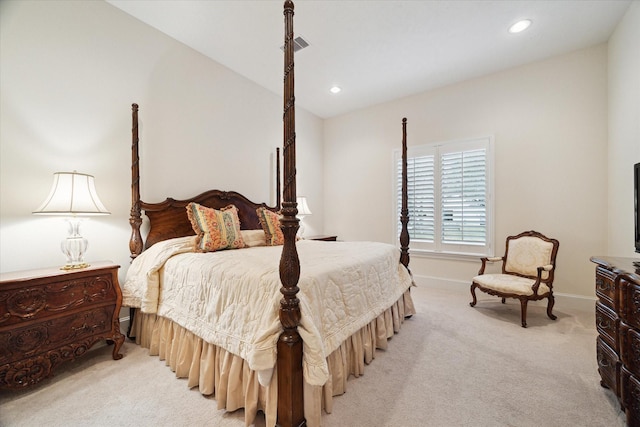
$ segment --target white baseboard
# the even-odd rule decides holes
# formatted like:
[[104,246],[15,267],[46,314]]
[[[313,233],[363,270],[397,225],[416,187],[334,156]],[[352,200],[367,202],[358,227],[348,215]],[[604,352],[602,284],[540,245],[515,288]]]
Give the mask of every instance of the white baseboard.
[[[596,298],[579,295],[554,292],[555,300],[555,308],[565,308],[571,310],[576,310],[590,312],[595,312],[595,306]],[[417,285],[435,289],[452,290],[469,293],[470,286],[471,282],[437,277],[428,276],[414,275],[414,280]],[[546,304],[546,299],[541,302]]]
[[556,300],[555,307],[566,307],[570,309],[589,312],[595,314],[595,306],[596,298],[579,295],[560,293],[554,292],[555,300]]
[[130,316],[126,316],[124,317],[120,317],[119,319],[120,323],[120,327],[121,333],[125,334],[126,337],[126,333],[129,327],[130,321]]

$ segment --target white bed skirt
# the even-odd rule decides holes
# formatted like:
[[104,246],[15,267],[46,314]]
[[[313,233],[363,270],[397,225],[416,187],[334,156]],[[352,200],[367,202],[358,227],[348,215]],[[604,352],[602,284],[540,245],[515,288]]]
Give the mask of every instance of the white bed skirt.
[[[218,408],[231,412],[244,407],[246,427],[252,425],[258,411],[264,411],[267,426],[275,426],[277,413],[277,375],[276,371],[269,386],[261,386],[256,372],[249,369],[247,362],[240,357],[205,341],[172,321],[160,316],[142,313],[138,310],[133,321],[131,333],[135,338],[137,344],[149,349],[149,354],[164,360],[178,378],[187,378],[189,388],[198,386],[200,393],[214,396]],[[398,332],[405,317],[415,314],[415,309],[408,289],[402,297],[382,314],[355,333],[327,357],[330,374],[330,378],[324,386],[314,386],[304,383],[304,409],[308,427],[320,427],[323,408],[328,413],[332,412],[333,396],[344,394],[350,374],[357,377],[363,374],[365,364],[369,364],[375,356],[375,349],[386,349],[388,339]]]

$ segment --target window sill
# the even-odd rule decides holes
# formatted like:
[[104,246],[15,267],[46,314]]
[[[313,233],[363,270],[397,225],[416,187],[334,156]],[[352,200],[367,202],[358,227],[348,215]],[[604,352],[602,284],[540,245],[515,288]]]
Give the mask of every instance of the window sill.
[[474,262],[478,262],[481,258],[490,255],[476,254],[455,253],[449,252],[436,252],[427,250],[415,249],[410,249],[409,254],[412,257],[420,258],[439,259],[443,259],[457,261]]

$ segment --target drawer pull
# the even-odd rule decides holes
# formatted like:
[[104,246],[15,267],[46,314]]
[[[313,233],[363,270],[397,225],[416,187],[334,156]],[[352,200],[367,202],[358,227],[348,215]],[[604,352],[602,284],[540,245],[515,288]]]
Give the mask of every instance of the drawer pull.
[[605,317],[598,317],[598,322],[597,324],[598,328],[606,330],[609,330],[613,328],[609,319]]
[[603,358],[599,358],[598,363],[599,367],[604,368],[610,368],[611,366],[608,361],[607,359]]
[[9,313],[3,313],[5,314],[1,317],[0,318],[0,323],[2,323],[8,320],[11,316]]
[[596,286],[597,290],[602,291],[609,291],[611,288],[608,281],[602,280],[604,279],[597,278],[596,281]]

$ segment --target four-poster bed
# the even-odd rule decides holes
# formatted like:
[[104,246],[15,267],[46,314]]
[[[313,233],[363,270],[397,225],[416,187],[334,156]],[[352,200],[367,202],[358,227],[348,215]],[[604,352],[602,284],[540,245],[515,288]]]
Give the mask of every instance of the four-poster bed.
[[[237,192],[212,190],[187,200],[168,199],[160,203],[144,203],[140,197],[138,105],[132,107],[132,194],[130,251],[133,261],[123,288],[124,304],[133,308],[129,336],[167,362],[179,377],[187,377],[189,387],[198,386],[203,394],[214,394],[219,407],[231,411],[244,407],[246,425],[251,424],[258,410],[264,410],[268,426],[290,426],[319,425],[322,408],[331,413],[332,396],[343,393],[350,375],[358,376],[373,357],[376,348],[386,348],[387,340],[398,330],[404,318],[414,314],[409,288],[412,282],[408,269],[409,247],[406,172],[406,118],[402,121],[403,169],[400,254],[394,245],[366,242],[329,242],[297,241],[295,117],[293,43],[293,3],[288,0],[284,4],[285,27],[283,182],[283,200],[273,207],[251,201]],[[202,225],[214,217],[229,226],[223,232],[233,236],[215,250],[202,249],[209,231]],[[143,210],[150,228],[144,241],[141,230]],[[280,211],[278,236],[269,221]]]

